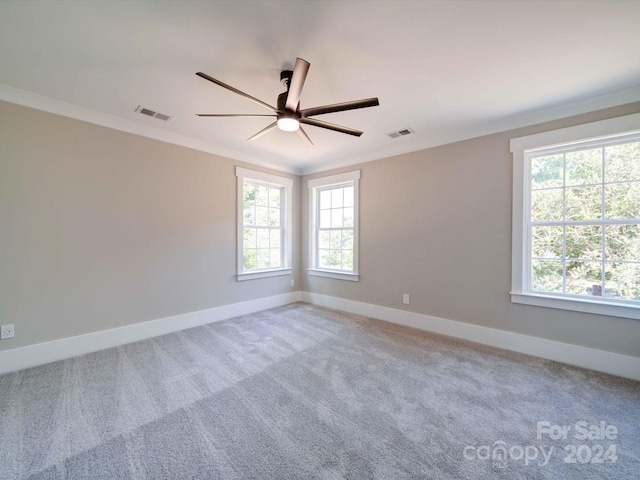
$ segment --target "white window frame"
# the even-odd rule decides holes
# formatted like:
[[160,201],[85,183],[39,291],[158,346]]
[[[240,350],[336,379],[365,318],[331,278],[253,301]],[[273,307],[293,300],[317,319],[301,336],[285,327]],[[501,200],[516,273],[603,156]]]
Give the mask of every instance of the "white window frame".
[[[351,281],[359,281],[359,262],[358,258],[359,232],[359,190],[360,170],[348,172],[319,178],[312,179],[308,181],[309,196],[309,217],[310,221],[309,240],[309,263],[308,274],[314,276],[318,276]],[[348,272],[323,268],[319,268],[318,257],[318,199],[319,191],[327,187],[340,187],[343,186],[353,186],[354,190],[353,244],[353,272]]]
[[530,240],[528,232],[530,231],[530,156],[546,149],[575,146],[592,142],[605,141],[615,136],[621,137],[640,134],[640,113],[512,139],[510,143],[510,149],[513,156],[513,200],[512,223],[512,269],[511,302],[516,303],[635,319],[640,319],[640,305],[634,301],[614,300],[603,297],[592,297],[562,294],[532,292],[530,285]]
[[[248,169],[236,166],[237,189],[237,281],[242,281],[261,278],[292,274],[292,207],[293,179]],[[279,188],[282,192],[281,203],[281,223],[282,235],[281,239],[282,261],[282,267],[256,270],[244,271],[244,250],[243,239],[244,235],[243,194],[243,188],[245,181],[256,184]]]

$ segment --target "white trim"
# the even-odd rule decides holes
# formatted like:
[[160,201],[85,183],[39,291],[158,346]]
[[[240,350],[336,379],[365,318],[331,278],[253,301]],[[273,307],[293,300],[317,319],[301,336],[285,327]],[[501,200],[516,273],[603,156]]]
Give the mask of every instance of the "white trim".
[[77,356],[182,330],[293,303],[301,300],[301,293],[297,291],[213,308],[140,323],[23,347],[0,352],[0,374],[11,372]]
[[213,308],[126,326],[4,351],[0,352],[0,374],[11,372],[69,358],[186,329],[301,301],[324,307],[336,309],[390,322],[535,356],[640,381],[640,358],[510,332],[376,305],[308,292],[297,291]]
[[361,178],[360,170],[354,170],[356,171],[347,172],[330,176],[326,176],[308,180],[308,185],[309,189],[316,188],[320,186],[325,186],[336,185],[344,183],[352,182]]
[[618,134],[622,135],[640,129],[640,113],[620,117],[564,128],[516,138],[510,139],[510,151],[515,154],[525,150],[547,148],[571,142],[580,142],[610,135]]
[[249,273],[243,273],[237,275],[237,281],[243,281],[256,279],[287,275],[292,275],[292,268],[282,268],[278,269],[267,270]]
[[533,292],[529,283],[528,273],[530,270],[529,237],[527,221],[530,207],[530,154],[541,152],[562,146],[576,145],[587,145],[600,142],[606,138],[614,136],[621,140],[640,131],[640,113],[633,114],[511,139],[510,150],[513,155],[512,262],[511,289],[511,302],[517,303],[627,318],[640,319],[640,310],[637,304],[584,297],[575,297]]
[[403,137],[402,145],[395,143],[401,139],[390,140],[388,146],[381,146],[374,151],[370,151],[359,153],[352,152],[346,159],[326,159],[322,162],[310,164],[301,168],[300,175],[309,175],[339,168],[346,168],[383,158],[393,157],[484,136],[508,131],[561,119],[636,102],[640,99],[640,84],[613,92],[591,97],[582,98],[562,104],[542,109],[535,109],[527,113],[503,117],[496,120],[484,122],[453,130],[448,129],[430,133],[421,131],[421,135]]
[[283,165],[250,158],[246,154],[187,136],[148,125],[54,99],[5,85],[0,84],[0,100],[74,119],[152,139],[225,157],[240,160],[259,166],[297,175],[301,175],[301,171],[294,167],[284,167]]
[[340,310],[410,327],[450,336],[530,355],[636,380],[640,380],[640,358],[526,335],[426,315],[417,313],[308,292],[302,292],[301,300],[316,305]]
[[317,269],[308,269],[308,275],[315,276],[345,280],[357,282],[359,281],[359,274],[355,273],[342,272],[336,271],[332,271]]
[[634,304],[625,304],[609,302],[603,297],[587,297],[577,298],[566,296],[561,297],[550,294],[511,292],[511,299],[512,303],[516,303],[558,309],[576,311],[587,313],[597,314],[634,319],[640,319],[640,305]]
[[[309,265],[308,274],[323,277],[354,281],[359,281],[359,212],[360,208],[359,195],[359,186],[361,175],[361,170],[355,170],[334,175],[326,176],[313,179],[307,181],[309,196]],[[322,269],[318,267],[317,251],[318,233],[318,193],[319,189],[327,187],[336,187],[342,185],[352,185],[354,190],[353,221],[353,272],[345,272]]]
[[[520,115],[512,116],[456,130],[452,130],[414,139],[399,149],[397,144],[358,154],[350,154],[348,159],[337,158],[304,166],[287,166],[255,159],[252,155],[143,124],[50,98],[6,85],[0,84],[0,100],[83,121],[185,147],[246,162],[252,164],[302,176],[345,167],[350,167],[371,161],[391,157],[519,128],[622,105],[638,101],[640,97],[640,85],[593,97],[584,98],[568,103]],[[272,162],[279,162],[274,157]]]
[[241,177],[245,179],[252,180],[259,182],[268,183],[274,186],[280,187],[284,186],[292,188],[293,186],[293,179],[258,171],[240,167],[236,167],[236,176]]
[[[292,272],[293,256],[293,179],[240,167],[236,167],[237,185],[237,275],[237,281],[241,281],[289,274]],[[244,203],[243,190],[245,181],[254,182],[282,189],[284,198],[281,198],[281,226],[282,231],[281,244],[281,259],[282,263],[280,268],[260,271],[244,271],[244,248],[243,244],[244,228],[243,203]]]

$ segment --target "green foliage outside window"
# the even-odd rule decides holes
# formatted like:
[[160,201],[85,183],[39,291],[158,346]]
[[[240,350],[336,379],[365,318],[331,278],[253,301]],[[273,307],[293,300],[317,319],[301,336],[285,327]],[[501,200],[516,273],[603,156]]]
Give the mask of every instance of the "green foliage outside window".
[[531,158],[531,282],[533,290],[583,295],[600,295],[613,298],[640,300],[640,193],[640,141]]
[[282,189],[253,183],[244,182],[243,189],[243,266],[245,271],[282,267],[282,253],[281,246],[282,238],[281,219],[281,211]]

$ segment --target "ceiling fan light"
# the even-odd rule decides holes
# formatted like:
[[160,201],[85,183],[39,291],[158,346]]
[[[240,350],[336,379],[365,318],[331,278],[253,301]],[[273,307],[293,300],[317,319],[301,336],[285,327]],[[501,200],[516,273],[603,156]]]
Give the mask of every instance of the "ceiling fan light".
[[283,131],[291,132],[299,130],[299,122],[296,118],[286,117],[280,117],[277,121],[278,128]]

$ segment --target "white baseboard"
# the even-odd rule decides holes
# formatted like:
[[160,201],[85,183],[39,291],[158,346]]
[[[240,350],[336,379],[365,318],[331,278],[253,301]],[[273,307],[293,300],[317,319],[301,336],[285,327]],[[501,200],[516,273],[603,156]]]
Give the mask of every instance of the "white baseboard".
[[6,373],[40,365],[137,341],[235,317],[263,310],[296,302],[301,300],[301,292],[297,291],[213,308],[125,326],[37,344],[0,352],[0,374]]
[[510,332],[376,305],[307,292],[298,291],[179,315],[28,346],[0,352],[0,374],[36,366],[181,330],[300,301],[416,328],[539,357],[640,381],[640,358]]
[[515,333],[396,309],[329,296],[302,291],[301,300],[315,305],[326,307],[437,333],[560,362],[593,370],[636,380],[640,380],[640,358]]

